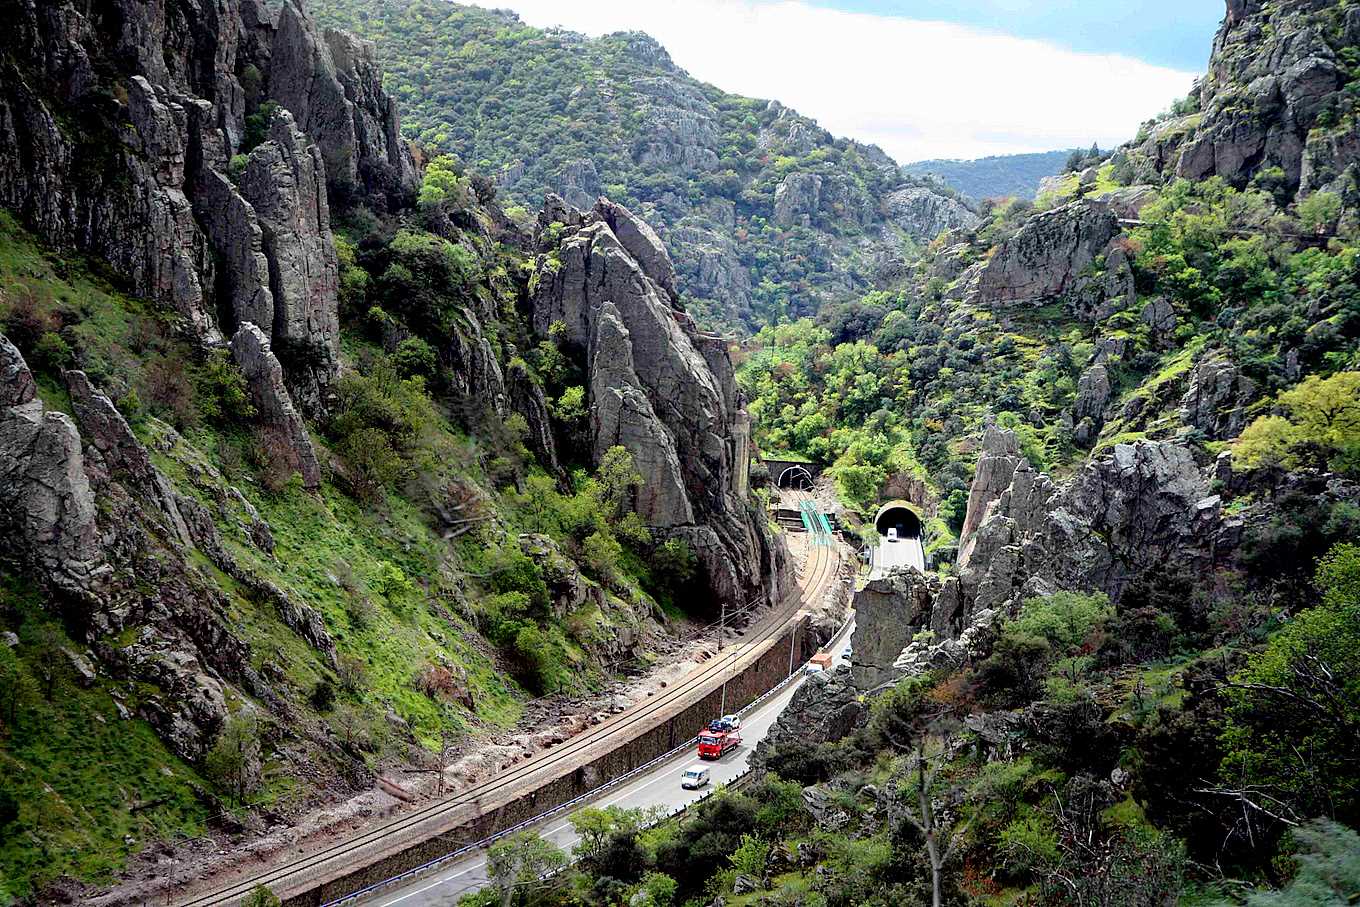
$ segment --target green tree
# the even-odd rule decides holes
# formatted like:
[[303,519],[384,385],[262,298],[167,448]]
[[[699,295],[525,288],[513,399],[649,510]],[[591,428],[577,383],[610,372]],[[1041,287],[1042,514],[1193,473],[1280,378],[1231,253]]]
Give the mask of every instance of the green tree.
[[616,445],[609,448],[601,459],[597,472],[602,501],[608,520],[617,520],[622,512],[631,504],[634,495],[643,483],[643,478],[636,468],[632,454],[624,446]]
[[205,773],[216,783],[227,791],[228,797],[237,804],[242,804],[257,790],[261,780],[262,759],[258,719],[251,713],[240,713],[229,718],[203,760]]
[[541,886],[546,878],[566,865],[567,855],[557,847],[531,831],[524,831],[492,845],[487,854],[487,870],[494,888],[500,896],[501,907],[512,907],[518,894]]
[[1300,847],[1297,858],[1299,873],[1283,890],[1256,892],[1247,897],[1247,907],[1342,907],[1360,902],[1360,834],[1338,823],[1326,820],[1317,820],[1306,824],[1293,833]]
[[1293,388],[1280,394],[1277,401],[1288,413],[1288,418],[1277,415],[1260,416],[1243,433],[1237,445],[1237,456],[1246,467],[1277,464],[1292,468],[1322,464],[1338,472],[1360,473],[1360,372],[1348,371],[1325,377],[1310,375]]
[[1329,815],[1349,824],[1360,823],[1360,755],[1354,743],[1360,739],[1360,546],[1340,543],[1319,564],[1316,583],[1323,592],[1321,605],[1297,613],[1230,682],[1228,718],[1222,737],[1224,753],[1218,794],[1240,800],[1258,821],[1275,820],[1291,822],[1314,815]]

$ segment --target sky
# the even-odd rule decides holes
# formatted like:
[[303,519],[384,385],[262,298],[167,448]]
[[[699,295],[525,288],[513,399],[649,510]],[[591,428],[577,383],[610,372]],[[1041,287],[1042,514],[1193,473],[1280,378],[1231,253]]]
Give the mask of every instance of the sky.
[[1220,0],[890,0],[471,0],[482,7],[512,9],[531,26],[558,26],[592,35],[628,30],[646,31],[665,46],[676,63],[696,77],[731,93],[779,100],[835,134],[878,145],[901,163],[933,158],[963,158],[1117,144],[1132,137],[1140,123],[1184,96],[1204,69],[1212,37],[1224,10]]

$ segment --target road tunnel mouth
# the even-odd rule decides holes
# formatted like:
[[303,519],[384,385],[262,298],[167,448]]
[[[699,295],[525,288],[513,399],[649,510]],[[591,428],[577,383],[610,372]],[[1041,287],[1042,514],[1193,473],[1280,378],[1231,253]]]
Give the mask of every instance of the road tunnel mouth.
[[920,537],[922,532],[922,522],[917,513],[903,502],[892,502],[881,507],[875,518],[875,528],[880,536],[887,536],[889,529],[896,529],[899,538],[909,538]]

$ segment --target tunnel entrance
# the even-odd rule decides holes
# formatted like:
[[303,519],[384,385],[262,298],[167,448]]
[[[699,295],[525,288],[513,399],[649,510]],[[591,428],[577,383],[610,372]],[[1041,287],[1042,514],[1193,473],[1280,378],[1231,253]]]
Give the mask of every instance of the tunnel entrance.
[[889,528],[897,528],[899,536],[903,538],[920,537],[922,530],[922,520],[906,501],[894,501],[881,506],[875,518],[875,530],[882,536],[886,536]]
[[777,487],[801,490],[810,490],[813,486],[813,477],[807,469],[801,466],[790,466],[780,473],[777,480]]

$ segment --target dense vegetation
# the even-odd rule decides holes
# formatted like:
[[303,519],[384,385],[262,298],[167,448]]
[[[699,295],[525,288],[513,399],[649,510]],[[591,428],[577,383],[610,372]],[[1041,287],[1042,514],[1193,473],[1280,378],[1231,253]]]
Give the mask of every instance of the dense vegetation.
[[[529,211],[537,209],[546,191],[558,192],[578,207],[588,207],[600,193],[644,215],[669,243],[690,308],[707,325],[747,330],[786,316],[812,313],[821,304],[872,284],[879,250],[861,248],[881,230],[880,197],[905,179],[881,150],[833,138],[814,123],[775,104],[725,93],[691,78],[672,64],[662,47],[646,35],[622,32],[591,40],[574,33],[528,27],[509,14],[434,0],[320,0],[309,5],[319,20],[377,41],[389,88],[401,105],[405,133],[434,151],[451,153],[482,174],[499,174],[505,196]],[[795,216],[780,216],[776,193],[789,177],[821,180],[820,201],[806,224]]]
[[[914,282],[824,309],[815,317],[761,330],[750,343],[740,376],[758,419],[758,440],[767,451],[789,451],[828,463],[846,502],[867,509],[893,477],[925,478],[939,501],[942,520],[957,532],[976,455],[971,443],[988,414],[1019,433],[1025,453],[1035,465],[1065,473],[1089,453],[1076,441],[1072,417],[1080,377],[1100,349],[1114,344],[1122,351],[1112,359],[1114,414],[1091,444],[1096,451],[1137,438],[1199,437],[1210,451],[1223,448],[1185,423],[1179,406],[1194,362],[1207,350],[1221,350],[1264,392],[1281,392],[1280,413],[1327,410],[1353,390],[1360,325],[1356,240],[1347,234],[1322,247],[1296,240],[1310,229],[1308,208],[1287,213],[1262,189],[1237,190],[1215,181],[1172,183],[1143,209],[1141,225],[1121,240],[1131,259],[1139,299],[1098,317],[1083,317],[1062,305],[996,313],[961,300],[933,263],[942,254],[964,261],[983,260],[1034,211],[1066,201],[1061,197],[996,205],[973,238],[946,249],[938,242],[927,250]],[[1317,425],[1318,417],[1299,412],[1265,416],[1243,437],[1243,465],[1272,462],[1323,464],[1354,473],[1352,423]],[[1142,315],[1147,299],[1172,299],[1178,321],[1171,335],[1159,335]],[[1302,374],[1310,379],[1290,392]]]
[[997,199],[1011,197],[1031,200],[1038,192],[1041,180],[1061,172],[1071,152],[1058,150],[1046,152],[992,156],[969,160],[927,160],[904,165],[903,170],[911,175],[936,178],[958,192],[975,199]]

